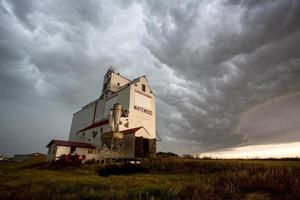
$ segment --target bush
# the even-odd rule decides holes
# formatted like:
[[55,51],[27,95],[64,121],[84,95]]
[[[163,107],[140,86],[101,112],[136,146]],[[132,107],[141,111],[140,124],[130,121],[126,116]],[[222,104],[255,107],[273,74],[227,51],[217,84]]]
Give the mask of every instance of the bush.
[[126,164],[115,164],[103,166],[98,169],[97,170],[97,171],[100,176],[104,176],[106,177],[110,175],[125,175],[139,173],[145,173],[149,171],[144,167],[141,165],[132,164],[128,163],[124,163]]

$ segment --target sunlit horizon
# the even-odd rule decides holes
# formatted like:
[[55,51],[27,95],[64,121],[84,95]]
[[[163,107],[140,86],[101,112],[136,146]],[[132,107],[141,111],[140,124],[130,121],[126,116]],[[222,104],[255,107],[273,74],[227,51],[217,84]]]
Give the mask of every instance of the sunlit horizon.
[[245,159],[250,158],[248,159],[255,158],[285,158],[300,157],[300,142],[295,142],[291,143],[274,144],[262,145],[254,145],[234,148],[230,150],[219,151],[211,152],[200,153],[195,156],[199,157],[223,158],[226,159],[239,159],[237,158]]

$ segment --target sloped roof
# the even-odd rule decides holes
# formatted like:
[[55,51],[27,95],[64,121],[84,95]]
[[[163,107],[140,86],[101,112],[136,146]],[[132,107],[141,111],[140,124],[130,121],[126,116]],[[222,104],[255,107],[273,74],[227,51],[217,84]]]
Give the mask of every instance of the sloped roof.
[[57,140],[51,140],[49,144],[46,146],[48,147],[52,144],[54,144],[58,146],[63,146],[74,147],[87,148],[91,149],[95,149],[96,148],[92,145],[88,143],[78,142],[69,141]]
[[[134,79],[126,84],[125,84],[118,89],[118,90],[114,92],[112,91],[114,93],[120,92],[122,90],[130,86],[131,85],[132,85],[137,82],[139,82],[139,81],[142,77],[146,79],[145,80],[149,83],[145,75],[141,76],[137,78]],[[147,84],[154,96],[156,94],[154,93],[152,88],[151,88],[149,84]]]
[[114,71],[111,72],[114,73],[114,74],[119,76],[129,81],[130,82],[132,80],[122,75],[121,74]]
[[90,125],[76,132],[81,132],[87,130],[97,127],[104,125],[109,123],[109,120],[107,119],[103,120],[102,120],[92,124],[93,125]]
[[[142,128],[144,127],[141,127],[143,126],[139,127],[123,130],[119,132],[121,133],[125,134],[123,135],[131,134],[136,132]],[[107,132],[103,134],[112,133],[112,131],[111,131]]]
[[120,131],[120,132],[124,134],[124,135],[134,133],[138,131],[138,130],[142,128],[143,127],[135,127],[137,128],[128,129]]
[[[127,88],[140,80],[140,78],[144,77],[147,82],[148,82],[147,86],[151,89],[150,90],[154,96],[156,96],[145,75],[141,76],[132,80],[128,79],[129,81],[129,82],[120,87],[117,91],[111,91],[111,90],[109,91],[113,93],[111,94],[115,94],[121,91],[122,90]],[[78,112],[79,112],[85,108],[89,107],[89,106],[94,104],[100,99],[101,99],[102,94],[99,98],[89,103],[82,107],[82,109],[74,113],[74,114]],[[124,77],[122,77],[126,79],[128,78]],[[119,75],[120,77],[120,74],[116,74]]]

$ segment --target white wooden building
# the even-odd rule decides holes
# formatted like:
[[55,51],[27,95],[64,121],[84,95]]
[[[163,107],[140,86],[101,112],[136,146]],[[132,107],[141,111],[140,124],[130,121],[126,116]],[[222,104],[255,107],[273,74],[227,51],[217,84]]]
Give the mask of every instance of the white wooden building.
[[54,140],[53,140],[47,145],[48,149],[48,160],[54,160],[58,159],[61,155],[66,154],[64,155],[70,154],[74,154],[85,155],[88,160],[95,159],[96,159],[95,151],[95,147],[92,145],[88,143],[74,142],[70,141]]
[[[148,156],[156,152],[156,121],[155,98],[154,93],[147,80],[146,76],[141,76],[133,80],[130,80],[117,73],[111,68],[104,75],[103,86],[99,98],[82,107],[82,109],[74,113],[73,116],[72,123],[69,135],[69,142],[87,143],[96,148],[92,151],[94,155],[85,155],[88,157],[98,160],[106,158],[112,155],[107,153],[108,147],[103,144],[103,134],[111,132],[112,128],[110,121],[110,113],[116,103],[121,104],[126,114],[120,118],[119,126],[119,130],[124,136],[124,142],[122,155],[117,153],[113,155],[114,157],[135,158]],[[51,156],[55,152],[49,151],[49,158],[53,158]],[[66,150],[64,153],[68,152],[70,150]]]

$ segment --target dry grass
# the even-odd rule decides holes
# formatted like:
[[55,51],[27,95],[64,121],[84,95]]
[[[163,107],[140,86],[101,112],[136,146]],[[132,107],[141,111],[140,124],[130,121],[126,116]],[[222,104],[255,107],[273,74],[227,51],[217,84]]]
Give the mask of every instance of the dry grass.
[[300,161],[295,161],[229,160],[192,160],[176,158],[162,158],[164,159],[149,160],[144,162],[140,167],[144,170],[137,174],[121,175],[111,175],[107,177],[98,176],[99,169],[104,168],[97,164],[86,165],[57,170],[50,168],[43,164],[42,159],[28,161],[21,163],[0,163],[0,199],[95,199],[211,199],[245,199],[249,200],[260,199],[300,199]]

